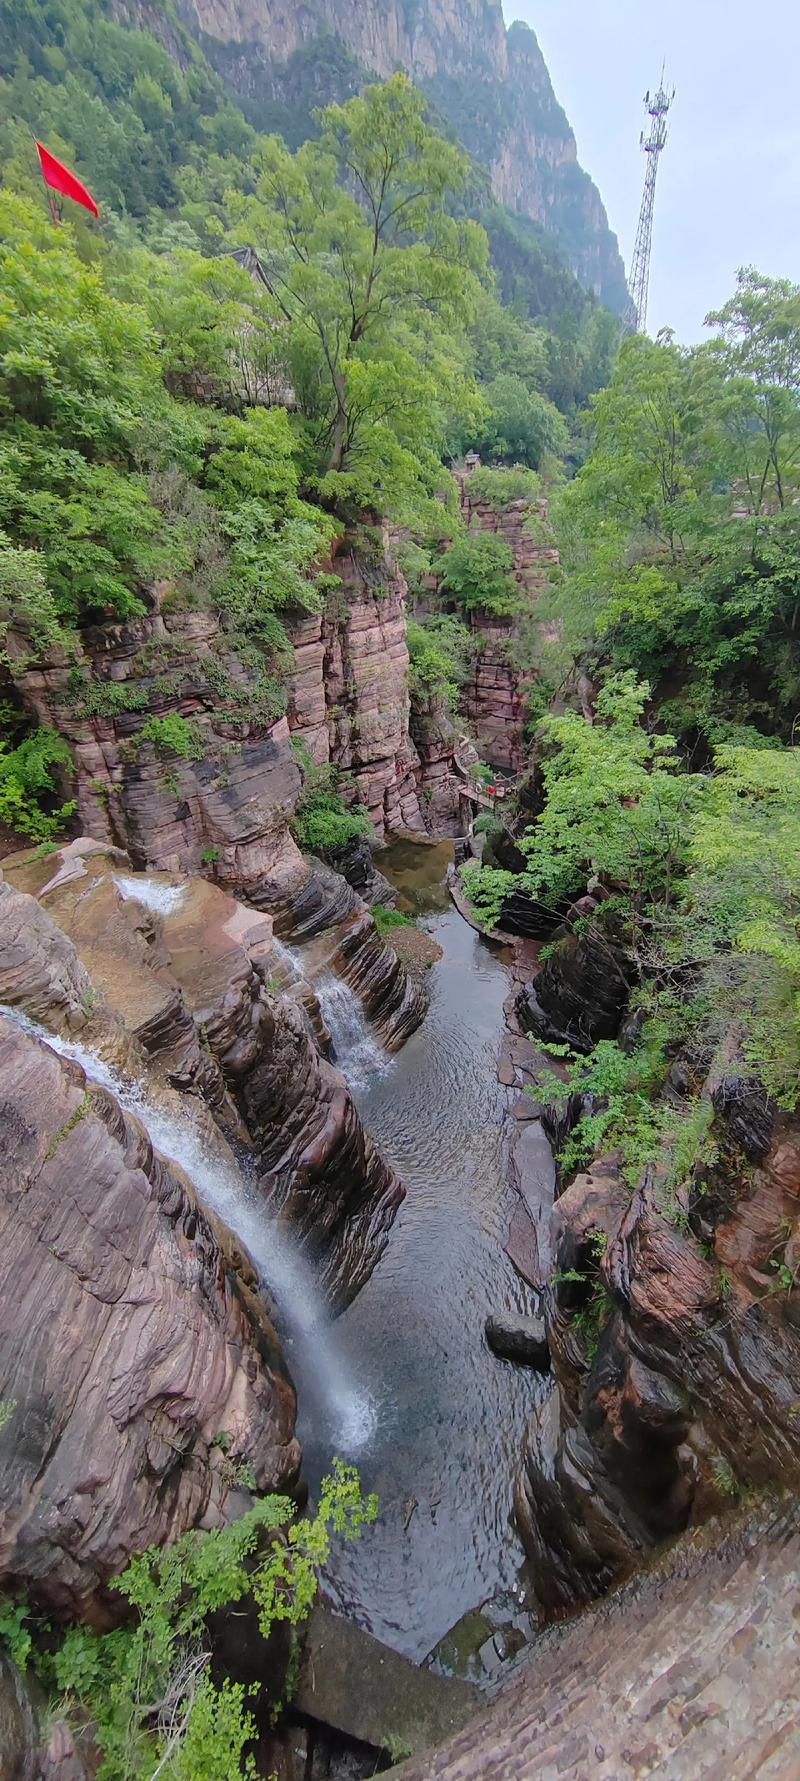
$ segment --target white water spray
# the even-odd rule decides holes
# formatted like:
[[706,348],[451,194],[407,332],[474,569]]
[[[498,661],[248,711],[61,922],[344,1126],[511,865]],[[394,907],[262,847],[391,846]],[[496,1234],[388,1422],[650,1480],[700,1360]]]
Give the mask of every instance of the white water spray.
[[290,1335],[307,1353],[305,1373],[313,1368],[337,1445],[345,1454],[355,1454],[367,1443],[376,1425],[376,1408],[371,1398],[352,1387],[336,1347],[335,1326],[328,1321],[312,1271],[289,1234],[271,1215],[233,1159],[216,1155],[194,1123],[188,1106],[177,1115],[159,1106],[147,1096],[141,1083],[122,1076],[89,1047],[53,1034],[18,1009],[0,1006],[0,1012],[60,1055],[78,1062],[90,1079],[111,1092],[123,1108],[140,1118],[156,1150],[179,1166],[192,1179],[201,1200],[230,1228],[250,1254],[262,1279],[285,1315]]
[[114,875],[114,884],[126,900],[136,900],[155,913],[168,915],[176,909],[183,899],[185,887],[158,883],[154,880],[145,876],[136,877],[125,874]]
[[350,1088],[356,1090],[366,1087],[377,1076],[385,1073],[390,1063],[389,1057],[370,1030],[361,1005],[351,989],[339,978],[332,973],[326,973],[315,985],[315,992],[324,1018],[333,1040],[336,1062],[346,1077]]

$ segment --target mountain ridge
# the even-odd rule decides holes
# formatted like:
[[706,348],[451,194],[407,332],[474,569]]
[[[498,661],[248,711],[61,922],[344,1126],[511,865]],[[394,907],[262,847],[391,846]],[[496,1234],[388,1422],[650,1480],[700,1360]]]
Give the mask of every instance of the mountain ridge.
[[313,107],[350,96],[371,77],[386,78],[402,67],[419,85],[488,174],[494,198],[518,216],[539,223],[553,236],[580,283],[617,314],[624,310],[627,294],[623,263],[597,187],[579,164],[574,134],[555,94],[534,30],[519,20],[506,29],[499,0],[366,0],[356,9],[346,0],[200,0],[179,0],[179,14],[202,44],[206,56],[231,89],[247,102],[255,119],[300,139]]

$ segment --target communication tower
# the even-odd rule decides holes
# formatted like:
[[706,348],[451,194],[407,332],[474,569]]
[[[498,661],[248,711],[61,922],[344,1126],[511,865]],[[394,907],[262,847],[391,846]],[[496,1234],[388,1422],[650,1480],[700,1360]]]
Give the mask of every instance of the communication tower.
[[665,88],[663,68],[659,89],[655,94],[647,93],[644,102],[650,121],[649,130],[641,133],[640,144],[647,161],[643,196],[629,282],[630,300],[625,318],[627,324],[633,331],[644,332],[646,328],[656,182],[660,157],[668,137],[668,115],[675,96],[675,88],[670,92]]

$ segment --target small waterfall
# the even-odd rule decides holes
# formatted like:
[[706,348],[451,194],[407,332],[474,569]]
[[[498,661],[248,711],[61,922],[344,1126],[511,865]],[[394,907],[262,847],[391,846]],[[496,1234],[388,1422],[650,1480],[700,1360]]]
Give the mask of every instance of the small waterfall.
[[297,950],[286,946],[273,933],[272,942],[272,951],[278,960],[285,968],[292,982],[305,977],[301,956]]
[[242,1242],[285,1317],[290,1339],[307,1351],[304,1366],[307,1377],[312,1368],[326,1406],[334,1439],[345,1454],[355,1454],[369,1439],[377,1420],[372,1398],[358,1393],[348,1380],[336,1347],[335,1326],[329,1322],[311,1269],[287,1230],[271,1215],[233,1159],[216,1156],[193,1121],[189,1105],[178,1114],[160,1106],[148,1097],[141,1083],[124,1077],[102,1060],[91,1048],[55,1035],[17,1009],[0,1005],[0,1013],[63,1056],[78,1062],[90,1079],[111,1092],[123,1108],[140,1118],[155,1148],[190,1176],[202,1200]]
[[333,1040],[334,1060],[345,1075],[351,1089],[365,1088],[377,1075],[383,1074],[389,1067],[388,1055],[370,1030],[360,1003],[351,989],[335,974],[327,972],[315,983],[315,990],[323,1016]]
[[114,879],[115,885],[125,900],[136,900],[154,913],[169,915],[178,907],[184,895],[185,887],[159,883],[145,876],[140,877],[124,874],[115,874]]

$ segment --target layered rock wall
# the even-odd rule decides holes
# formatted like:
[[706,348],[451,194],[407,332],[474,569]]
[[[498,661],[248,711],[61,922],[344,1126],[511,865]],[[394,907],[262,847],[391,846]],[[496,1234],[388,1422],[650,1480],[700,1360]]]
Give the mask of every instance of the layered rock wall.
[[248,909],[202,879],[175,884],[151,878],[140,881],[123,870],[128,862],[81,841],[42,861],[6,861],[8,879],[38,892],[41,903],[6,884],[0,887],[0,1000],[42,1017],[53,1030],[80,1035],[131,1074],[147,1075],[146,1059],[155,1066],[156,1080],[192,1098],[186,1112],[196,1122],[197,1099],[209,1107],[217,1132],[247,1161],[255,1204],[263,1205],[265,1253],[269,1254],[269,1221],[280,1213],[308,1255],[332,1308],[341,1309],[367,1279],[382,1250],[404,1190],[366,1133],[343,1076],[319,1054],[303,999],[280,994],[271,918]]
[[533,508],[527,501],[515,501],[498,508],[471,495],[469,474],[460,475],[462,515],[467,526],[501,537],[511,549],[514,575],[525,601],[522,615],[502,621],[475,612],[471,620],[477,648],[462,703],[482,758],[493,767],[516,775],[524,767],[529,751],[525,733],[530,694],[536,683],[536,671],[531,665],[532,640],[525,637],[525,624],[534,618],[537,601],[553,567],[558,564],[558,553],[546,536],[544,542],[535,535],[531,522],[543,528],[546,518],[546,507]]
[[134,1552],[179,1536],[187,1527],[225,1519],[239,1494],[236,1461],[247,1467],[262,1491],[293,1486],[300,1455],[294,1436],[295,1398],[274,1330],[256,1294],[254,1276],[224,1231],[207,1218],[186,1176],[156,1153],[142,1124],[70,1062],[2,1016],[0,1023],[0,1234],[0,1396],[13,1410],[0,1450],[0,1577],[56,1616],[79,1614],[101,1625],[115,1613],[106,1586]]
[[[279,933],[302,941],[347,923],[349,958],[353,951],[352,934],[358,932],[358,975],[368,1010],[386,1044],[399,1045],[422,1017],[426,1001],[377,932],[360,898],[337,873],[302,856],[289,826],[301,792],[301,775],[291,748],[287,718],[274,716],[274,691],[265,690],[263,669],[234,648],[216,615],[164,611],[157,589],[153,613],[129,623],[106,624],[84,631],[77,663],[60,651],[17,674],[16,690],[29,711],[64,734],[73,748],[78,821],[84,833],[126,850],[137,867],[182,873],[210,872],[220,886],[272,915]],[[375,733],[385,727],[386,701],[375,690],[364,728],[372,727],[374,763],[365,767],[368,791],[376,774],[382,788],[396,787],[395,758],[375,756]],[[395,677],[402,701],[388,719],[392,739],[407,736],[407,698],[401,658]],[[403,620],[395,614],[396,642],[402,659]],[[415,798],[406,813],[421,826]]]
[[389,830],[425,830],[419,796],[421,765],[409,733],[408,649],[406,635],[406,584],[385,539],[381,550],[370,560],[345,541],[333,565],[342,585],[324,613],[305,618],[290,629],[296,658],[288,713],[289,729],[305,743],[316,764],[331,764],[351,776],[380,841]]

